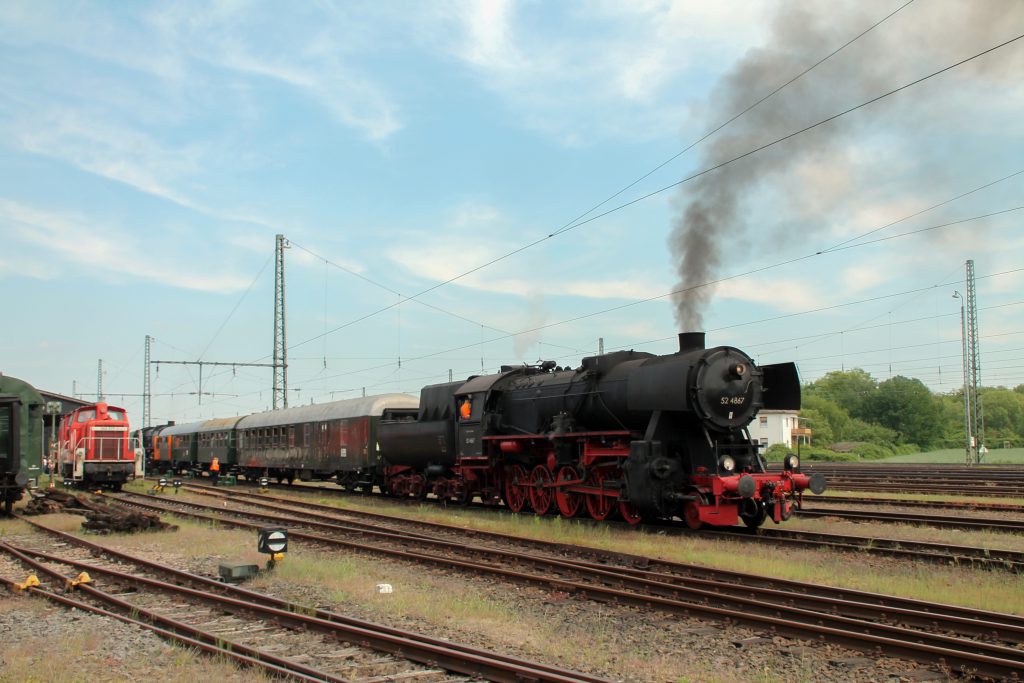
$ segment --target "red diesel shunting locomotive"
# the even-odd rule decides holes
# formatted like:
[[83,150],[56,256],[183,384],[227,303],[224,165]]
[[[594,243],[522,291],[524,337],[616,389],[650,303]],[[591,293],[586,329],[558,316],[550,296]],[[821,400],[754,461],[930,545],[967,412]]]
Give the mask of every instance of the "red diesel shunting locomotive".
[[73,482],[87,486],[102,486],[119,490],[126,481],[141,474],[142,459],[131,446],[129,421],[125,409],[101,402],[80,408],[61,419],[59,431],[58,470],[66,482]]

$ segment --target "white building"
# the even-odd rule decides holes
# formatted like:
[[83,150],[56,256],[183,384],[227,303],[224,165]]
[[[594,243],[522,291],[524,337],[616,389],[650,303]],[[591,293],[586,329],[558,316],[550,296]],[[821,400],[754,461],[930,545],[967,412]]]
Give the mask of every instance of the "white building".
[[789,448],[795,448],[797,439],[804,438],[804,443],[810,443],[811,430],[807,428],[801,428],[799,424],[799,412],[790,410],[761,410],[750,424],[749,429],[751,438],[765,448],[778,443],[784,444]]

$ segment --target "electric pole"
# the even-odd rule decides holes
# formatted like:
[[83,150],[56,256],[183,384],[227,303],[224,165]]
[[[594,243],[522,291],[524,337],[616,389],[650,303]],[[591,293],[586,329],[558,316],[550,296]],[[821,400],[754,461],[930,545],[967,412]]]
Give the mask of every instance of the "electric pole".
[[98,403],[104,401],[103,387],[102,383],[103,377],[103,363],[102,359],[98,359],[97,384],[97,399],[96,399]]
[[977,295],[973,260],[966,260],[966,269],[967,309],[966,313],[967,323],[967,348],[969,356],[971,423],[971,433],[975,437],[974,463],[982,462],[987,451],[984,442],[984,418],[981,393],[981,370],[977,306]]
[[144,362],[144,377],[143,400],[143,418],[142,422],[143,428],[147,428],[151,426],[151,400],[152,396],[151,381],[151,336],[147,334],[145,337]]
[[276,238],[275,255],[275,289],[274,312],[274,337],[272,406],[275,411],[279,407],[288,408],[287,387],[287,353],[285,311],[285,294],[284,249],[288,248],[288,242],[283,234],[277,234]]

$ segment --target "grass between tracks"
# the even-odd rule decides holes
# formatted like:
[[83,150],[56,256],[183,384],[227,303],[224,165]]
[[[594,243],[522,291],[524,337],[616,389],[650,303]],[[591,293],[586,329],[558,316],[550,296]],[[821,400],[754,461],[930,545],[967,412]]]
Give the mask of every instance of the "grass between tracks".
[[[665,535],[584,523],[555,516],[540,517],[466,508],[443,508],[435,504],[405,505],[374,497],[330,495],[298,489],[284,494],[275,490],[274,495],[307,500],[344,509],[363,510],[545,540],[768,576],[784,579],[837,586],[996,611],[1024,614],[1024,575],[958,566],[949,566],[819,549],[788,549],[767,544]],[[1024,535],[941,529],[919,526],[829,519],[792,519],[783,524],[781,528],[891,538],[1024,551]],[[230,549],[232,543],[245,539],[239,547],[248,548],[254,544],[249,532],[224,531],[226,541],[209,541]],[[204,546],[205,542],[181,542],[181,547]],[[466,613],[483,610],[479,605],[465,608]],[[186,535],[191,524],[178,522]]]
[[[989,504],[1001,504],[1024,505],[1024,498],[1016,497],[981,497],[968,495],[908,493],[904,492],[884,492],[849,490],[845,490],[841,488],[830,488],[819,497],[845,497],[883,499],[900,499],[914,501],[945,502],[959,502]],[[808,495],[805,499],[809,504],[813,504],[817,497]],[[985,515],[986,513],[980,512],[975,515]]]
[[[899,455],[872,462],[897,464],[904,463],[928,463],[951,464],[964,464],[965,458],[964,448],[954,448],[927,452]],[[992,448],[985,456],[983,465],[1020,464],[1024,464],[1024,448]]]
[[[630,671],[644,680],[783,681],[770,662],[761,672],[736,677],[714,665],[690,667],[684,679],[672,652],[681,648],[667,629],[642,642],[632,641],[608,608],[597,604],[582,608],[554,593],[525,609],[518,589],[501,588],[495,581],[415,568],[383,559],[311,550],[293,541],[290,551],[273,576],[259,579],[253,587],[309,604],[329,604],[357,609],[364,618],[402,622],[431,623],[455,640],[499,644],[535,657],[539,653],[572,668],[586,661],[606,671]],[[1024,614],[1024,577],[1007,573],[940,566],[821,550],[788,550],[768,545],[663,535],[582,524],[570,520],[424,505],[399,505],[383,499],[326,495],[314,492],[290,492],[286,495],[344,508],[359,509],[529,537],[801,581],[833,585],[986,609]],[[206,573],[215,573],[217,560],[263,562],[265,558],[255,553],[254,533],[214,528],[204,523],[168,518],[181,527],[175,534],[113,535],[99,542],[153,556],[182,556],[191,562],[206,563]],[[1001,534],[984,541],[973,531],[955,542],[948,531],[876,524],[867,532],[863,525],[853,524],[861,535],[891,535],[897,527],[904,538],[917,531],[935,535],[950,544],[1004,546],[1003,539],[1021,539]],[[78,533],[78,516],[44,516],[42,522]],[[807,528],[839,532],[838,525],[815,519]],[[392,594],[377,593],[376,585],[387,582],[395,588]],[[786,526],[793,528],[806,521],[793,519]],[[579,652],[580,643],[587,643],[585,656]],[[810,671],[803,680],[816,679]]]
[[[558,517],[543,517],[454,508],[443,509],[431,504],[408,506],[371,498],[326,496],[299,492],[294,495],[341,508],[360,509],[467,527],[607,550],[793,580],[837,586],[996,611],[1024,614],[1024,575],[994,570],[933,564],[820,549],[787,549],[768,544],[662,535],[580,523]],[[862,523],[826,518],[822,519],[793,519],[780,526],[785,528],[933,542],[948,545],[964,545],[1024,551],[1024,535],[953,530],[875,522]]]

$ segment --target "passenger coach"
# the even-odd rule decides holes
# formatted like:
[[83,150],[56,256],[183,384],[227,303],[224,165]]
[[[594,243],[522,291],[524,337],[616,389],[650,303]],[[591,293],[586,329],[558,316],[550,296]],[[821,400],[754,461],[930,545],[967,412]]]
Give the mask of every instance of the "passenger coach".
[[307,481],[315,479],[324,480],[337,475],[337,483],[346,488],[359,488],[368,492],[381,483],[380,451],[377,434],[380,419],[394,420],[417,415],[419,401],[416,397],[404,394],[386,394],[377,396],[359,398],[265,412],[243,417],[236,425],[238,444],[237,468],[248,480],[266,476],[290,483],[296,479]]

